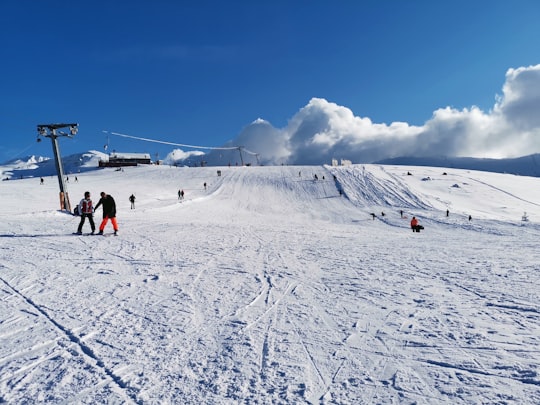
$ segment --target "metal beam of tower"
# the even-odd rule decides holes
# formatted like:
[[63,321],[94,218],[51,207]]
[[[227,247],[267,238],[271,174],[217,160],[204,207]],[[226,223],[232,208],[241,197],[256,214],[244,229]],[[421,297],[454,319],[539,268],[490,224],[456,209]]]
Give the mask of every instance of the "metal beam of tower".
[[[38,136],[38,142],[41,142],[40,136],[46,137],[51,139],[56,168],[60,191],[59,195],[60,199],[60,209],[71,212],[71,207],[65,182],[65,178],[59,145],[57,139],[60,136],[74,137],[78,130],[78,124],[74,123],[68,124],[61,123],[63,124],[42,124],[37,126]],[[58,130],[64,128],[69,128],[69,134]]]

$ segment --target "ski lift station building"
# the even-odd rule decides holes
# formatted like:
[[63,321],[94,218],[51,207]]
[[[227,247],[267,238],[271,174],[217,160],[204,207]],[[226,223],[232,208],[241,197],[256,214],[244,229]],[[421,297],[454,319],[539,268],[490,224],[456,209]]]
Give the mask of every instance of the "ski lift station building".
[[151,164],[150,154],[144,153],[116,153],[116,152],[109,155],[109,160],[99,160],[99,167],[117,167],[136,166],[140,164]]

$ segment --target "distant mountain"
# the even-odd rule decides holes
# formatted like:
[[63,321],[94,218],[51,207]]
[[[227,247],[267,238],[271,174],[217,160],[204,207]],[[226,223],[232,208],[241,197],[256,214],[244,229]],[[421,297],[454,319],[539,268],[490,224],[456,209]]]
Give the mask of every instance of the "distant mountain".
[[11,167],[14,169],[32,169],[36,168],[38,164],[46,161],[51,158],[32,155],[20,158],[15,158],[3,164]]
[[[387,165],[420,166],[463,169],[500,173],[507,173],[525,176],[540,177],[540,154],[533,154],[527,156],[509,159],[489,159],[458,157],[400,157],[382,160],[372,163]],[[15,159],[0,165],[1,179],[17,179],[31,177],[42,177],[56,175],[55,159],[45,157],[28,156],[28,157]],[[99,160],[108,160],[108,154],[93,150],[84,153],[71,155],[63,157],[63,167],[66,175],[79,173],[99,169]],[[164,163],[174,165],[192,163],[192,159],[197,159],[197,163],[201,160],[205,160],[205,155],[200,153],[185,155],[172,153]]]
[[[43,157],[28,156],[24,158],[15,159],[0,165],[0,171],[2,180],[11,179],[17,179],[31,177],[43,177],[56,175],[56,164],[54,159]],[[99,164],[99,160],[104,159],[108,159],[108,155],[97,151],[90,151],[83,153],[70,155],[62,158],[63,167],[66,175],[84,172],[97,169]]]
[[504,159],[492,159],[459,157],[400,157],[381,160],[373,163],[388,165],[422,166],[465,169],[482,171],[500,173],[507,173],[526,176],[540,177],[540,154],[534,154],[523,157]]

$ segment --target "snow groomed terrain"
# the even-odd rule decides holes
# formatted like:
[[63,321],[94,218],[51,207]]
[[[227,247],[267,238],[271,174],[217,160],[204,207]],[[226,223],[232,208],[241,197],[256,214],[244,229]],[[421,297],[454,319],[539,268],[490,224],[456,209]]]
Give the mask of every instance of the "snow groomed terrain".
[[[11,403],[312,404],[401,404],[540,403],[540,317],[539,292],[540,179],[455,169],[370,165],[345,167],[311,166],[188,168],[157,166],[89,171],[78,175],[78,182],[68,184],[72,205],[89,189],[96,203],[101,190],[110,193],[117,201],[120,236],[73,236],[79,219],[58,211],[58,183],[49,176],[42,187],[35,178],[0,183],[0,402]],[[414,214],[426,228],[420,233],[410,232],[409,221]],[[131,211],[128,196],[136,194],[136,208]],[[178,201],[177,190],[185,189],[185,200]]]

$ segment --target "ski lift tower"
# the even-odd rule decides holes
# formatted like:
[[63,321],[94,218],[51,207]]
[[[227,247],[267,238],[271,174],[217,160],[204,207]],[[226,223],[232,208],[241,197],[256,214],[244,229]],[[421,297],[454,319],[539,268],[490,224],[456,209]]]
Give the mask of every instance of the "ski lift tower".
[[242,149],[245,147],[241,146],[240,146],[236,149],[238,149],[240,156],[241,162],[241,166],[244,166],[244,162],[242,153]]
[[[76,123],[66,124],[62,123],[60,124],[46,124],[37,126],[38,136],[37,142],[41,142],[40,136],[50,138],[52,143],[60,191],[59,198],[60,196],[60,209],[71,213],[71,207],[66,187],[64,174],[60,151],[57,139],[60,136],[66,136],[70,138],[77,134],[78,128],[78,124]],[[63,128],[69,128],[69,133],[58,130]]]

